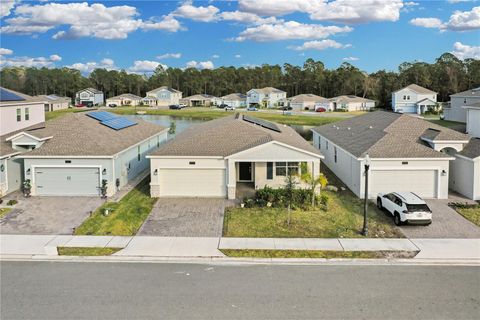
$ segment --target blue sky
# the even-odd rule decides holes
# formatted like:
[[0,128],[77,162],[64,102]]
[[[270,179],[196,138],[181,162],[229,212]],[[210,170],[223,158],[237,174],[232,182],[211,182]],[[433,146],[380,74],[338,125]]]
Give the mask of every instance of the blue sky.
[[89,2],[61,1],[47,2],[2,0],[1,19],[0,66],[68,66],[76,68],[87,74],[94,68],[124,69],[130,72],[149,73],[160,63],[169,66],[180,67],[213,68],[221,66],[248,66],[289,63],[300,65],[309,57],[323,61],[328,68],[336,68],[345,60],[370,73],[379,69],[396,70],[400,63],[414,60],[432,62],[443,52],[452,52],[460,58],[480,58],[480,1],[451,0],[447,1],[357,0],[250,0],[228,1],[98,1]]

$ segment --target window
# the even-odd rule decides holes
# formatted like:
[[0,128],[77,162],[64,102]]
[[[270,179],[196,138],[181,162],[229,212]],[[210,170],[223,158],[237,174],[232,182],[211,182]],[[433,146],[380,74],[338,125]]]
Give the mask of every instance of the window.
[[464,100],[464,104],[466,104],[467,103],[467,99],[465,98]]
[[334,147],[334,162],[337,163],[337,149],[338,148]]
[[407,98],[407,100],[410,100],[410,95],[408,95]]
[[25,121],[28,121],[29,119],[29,108],[25,108]]
[[321,138],[322,137],[318,136],[318,148],[321,149]]
[[137,160],[140,161],[141,159],[141,153],[140,146],[138,146],[137,149]]
[[307,162],[301,162],[300,167],[300,172],[303,176],[303,174],[307,174],[308,172],[308,166]]
[[403,98],[403,100],[407,100],[406,95],[404,95]]
[[160,137],[157,137],[157,149],[160,145]]
[[287,172],[292,175],[300,173],[299,172],[299,166],[298,162],[276,162],[276,176],[286,176]]
[[20,122],[21,120],[21,109],[16,109],[16,112],[17,122]]
[[267,162],[267,180],[272,180],[273,178],[273,162]]
[[328,149],[328,145],[329,147],[328,141],[325,142],[326,148],[327,151]]

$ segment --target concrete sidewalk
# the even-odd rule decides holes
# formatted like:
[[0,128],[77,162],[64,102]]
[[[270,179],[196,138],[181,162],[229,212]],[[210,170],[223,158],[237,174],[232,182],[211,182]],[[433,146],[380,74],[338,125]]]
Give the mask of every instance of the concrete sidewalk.
[[124,248],[113,255],[115,256],[129,258],[188,257],[226,258],[220,250],[227,249],[305,250],[346,251],[420,251],[414,259],[444,259],[471,260],[480,261],[480,239],[362,239],[323,239],[301,238],[206,238],[184,237],[158,237],[138,236],[132,237],[110,236],[21,235],[0,235],[0,256],[57,256],[57,247],[113,247]]

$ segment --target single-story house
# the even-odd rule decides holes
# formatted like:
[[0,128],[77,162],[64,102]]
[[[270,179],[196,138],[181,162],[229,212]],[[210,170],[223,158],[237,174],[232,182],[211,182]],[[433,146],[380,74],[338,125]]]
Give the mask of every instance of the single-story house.
[[182,103],[190,107],[208,107],[212,106],[217,105],[219,101],[222,101],[220,99],[214,96],[206,94],[198,94],[190,96],[180,99],[180,103]]
[[32,187],[32,196],[96,196],[100,194],[100,187],[105,179],[107,186],[107,196],[113,195],[130,181],[149,168],[149,162],[145,157],[167,140],[167,133],[168,129],[139,119],[133,120],[104,111],[83,113],[72,113],[47,122],[41,127],[31,128],[7,135],[1,146],[8,145],[10,152],[18,151],[16,158],[22,161],[16,172],[11,172],[9,167],[9,174],[19,176],[21,181],[30,180]]
[[469,142],[463,149],[463,150],[455,154],[455,161],[452,162],[450,168],[451,173],[450,184],[450,188],[466,196],[470,199],[476,200],[480,200],[480,137],[473,137]]
[[67,97],[58,96],[54,94],[50,94],[52,95],[41,95],[35,96],[45,101],[44,106],[45,112],[60,110],[69,108],[71,105],[71,98]]
[[356,96],[352,95],[342,95],[330,99],[333,104],[333,110],[354,111],[367,111],[371,109],[375,108],[375,101],[361,97]]
[[101,105],[104,104],[104,95],[102,91],[90,87],[79,91],[76,93],[76,97],[75,100],[76,104],[91,104],[95,106]]
[[317,178],[320,173],[320,161],[323,155],[289,126],[281,125],[247,116],[238,114],[214,120],[198,125],[190,127],[156,151],[151,153],[148,157],[151,162],[151,197],[215,197],[235,199],[238,184],[257,190],[266,186],[275,187],[284,187],[287,172],[299,172],[301,167],[306,168]]
[[461,133],[432,123],[422,119],[403,114],[381,111],[377,111],[331,124],[321,126],[313,129],[313,136],[314,146],[320,150],[325,157],[324,164],[340,179],[347,185],[350,190],[360,198],[364,198],[365,176],[364,166],[367,154],[370,158],[369,187],[368,198],[375,198],[379,192],[406,191],[414,192],[423,197],[444,199],[448,198],[450,167],[450,162],[455,160],[454,153],[462,150],[469,141],[469,137]]
[[395,112],[404,113],[423,114],[431,109],[437,110],[437,93],[429,89],[423,87],[416,84],[411,84],[392,93],[392,110]]
[[240,108],[246,107],[246,95],[245,95],[241,93],[231,93],[233,94],[226,95],[221,97],[220,99],[222,104],[228,105],[229,107]]
[[146,97],[142,99],[142,103],[151,106],[157,106],[166,107],[170,105],[175,105],[179,104],[179,101],[182,97],[182,92],[167,86],[162,86],[153,90],[146,92]]
[[319,108],[324,108],[328,111],[333,109],[333,104],[330,100],[320,96],[313,94],[302,94],[288,98],[288,105],[294,110],[300,111],[305,110],[316,110]]
[[109,98],[106,101],[106,105],[109,106],[113,105],[118,106],[135,106],[139,105],[142,100],[142,98],[136,95],[128,93],[127,93]]

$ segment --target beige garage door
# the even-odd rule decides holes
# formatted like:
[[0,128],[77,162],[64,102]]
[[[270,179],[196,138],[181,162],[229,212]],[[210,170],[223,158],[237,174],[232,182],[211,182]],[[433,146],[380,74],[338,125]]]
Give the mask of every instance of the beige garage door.
[[370,176],[370,189],[369,193],[371,198],[374,198],[380,192],[388,193],[389,192],[413,192],[422,197],[429,198],[437,198],[437,172],[434,170],[414,170],[410,171],[404,170],[387,171],[381,170],[379,171],[371,171]]
[[181,169],[159,169],[160,192],[160,196],[165,197],[226,197],[226,190],[225,169],[193,169],[189,170]]

